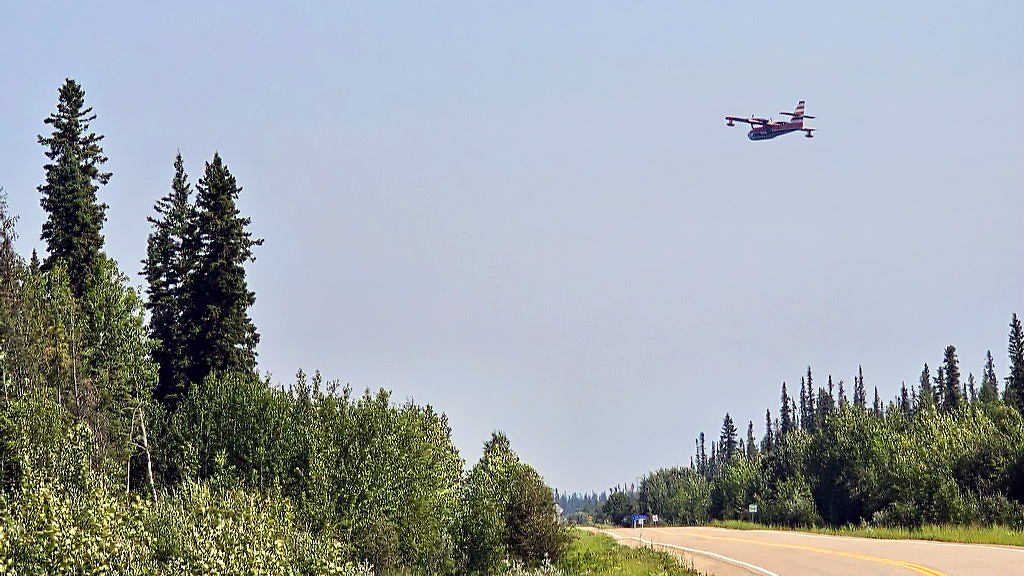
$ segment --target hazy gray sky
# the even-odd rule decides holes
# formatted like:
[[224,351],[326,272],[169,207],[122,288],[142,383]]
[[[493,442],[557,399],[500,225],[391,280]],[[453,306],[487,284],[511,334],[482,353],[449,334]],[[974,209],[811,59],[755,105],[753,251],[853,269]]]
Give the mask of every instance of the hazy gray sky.
[[[862,364],[867,386],[892,399],[902,382],[915,382],[924,362],[937,365],[947,344],[957,345],[962,371],[979,375],[988,349],[1003,377],[1010,315],[1024,309],[1024,2],[849,2],[843,7],[795,2],[493,2],[7,2],[0,15],[0,179],[20,220],[21,252],[41,248],[39,195],[45,157],[36,140],[67,76],[83,84],[114,175],[99,195],[109,206],[105,248],[130,275],[140,271],[153,203],[169,190],[174,154],[181,150],[193,183],[217,150],[244,188],[239,205],[265,243],[249,268],[261,370],[286,383],[300,366],[361,389],[383,387],[448,413],[462,456],[473,463],[493,428],[506,431],[520,454],[561,490],[602,490],[664,466],[688,464],[699,431],[716,438],[725,412],[762,435],[765,408],[777,413],[780,384],[796,387],[809,364],[820,384],[830,374],[849,383]],[[725,127],[724,115],[777,115],[805,99],[817,137],[748,142],[745,126]]]

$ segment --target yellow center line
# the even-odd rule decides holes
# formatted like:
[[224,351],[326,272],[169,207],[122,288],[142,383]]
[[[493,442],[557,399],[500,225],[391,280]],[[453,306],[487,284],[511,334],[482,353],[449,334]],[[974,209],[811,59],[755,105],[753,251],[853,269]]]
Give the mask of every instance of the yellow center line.
[[[945,574],[936,570],[914,563],[855,553],[803,545],[776,543],[746,539],[689,533],[685,535],[706,539],[739,542],[781,548],[795,549],[824,554],[839,556],[902,567],[925,576],[946,576]],[[650,530],[661,532],[667,529],[659,528],[654,528]],[[671,532],[666,533],[670,535],[676,535]]]

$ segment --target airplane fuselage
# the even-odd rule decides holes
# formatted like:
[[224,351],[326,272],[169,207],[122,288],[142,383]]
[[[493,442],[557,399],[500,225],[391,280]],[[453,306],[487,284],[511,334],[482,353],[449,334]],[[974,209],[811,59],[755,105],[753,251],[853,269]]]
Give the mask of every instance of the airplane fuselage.
[[750,140],[754,141],[771,139],[781,135],[803,130],[803,121],[798,122],[781,122],[769,124],[762,126],[756,126],[749,131],[747,135]]
[[804,120],[815,118],[804,114],[805,101],[801,100],[793,112],[781,112],[780,114],[790,117],[790,121],[784,121],[775,122],[769,118],[757,117],[752,115],[748,118],[735,116],[725,116],[727,126],[735,126],[736,121],[753,126],[746,136],[753,141],[773,139],[778,136],[800,131],[806,132],[805,137],[812,138],[815,128],[804,127]]

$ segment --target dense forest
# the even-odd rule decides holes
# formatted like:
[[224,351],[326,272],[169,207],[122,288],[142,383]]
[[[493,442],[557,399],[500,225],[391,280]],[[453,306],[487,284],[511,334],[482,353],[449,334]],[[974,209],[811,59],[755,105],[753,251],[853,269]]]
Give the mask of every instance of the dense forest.
[[[855,376],[851,398],[843,381],[816,387],[810,367],[800,381],[799,391],[794,397],[783,382],[777,416],[766,410],[763,436],[756,440],[753,421],[747,423],[745,438],[727,412],[718,439],[708,442],[702,432],[695,444],[696,453],[689,465],[652,471],[633,489],[615,489],[598,511],[598,517],[620,524],[633,513],[656,513],[663,522],[694,525],[714,519],[749,519],[777,525],[802,526],[859,524],[916,528],[926,524],[969,524],[1006,526],[1018,530],[1024,529],[1024,360],[1024,331],[1015,313],[1010,322],[1008,350],[1010,374],[999,380],[991,352],[987,354],[979,383],[971,372],[963,379],[955,346],[948,346],[934,371],[925,363],[916,385],[903,385],[897,398],[883,404],[876,387],[870,399],[862,370]],[[748,515],[748,505],[757,504],[757,516]]]
[[0,190],[0,527],[0,570],[22,574],[495,574],[534,568],[563,554],[567,537],[556,521],[553,495],[536,470],[521,460],[500,431],[486,441],[481,459],[469,469],[453,445],[447,417],[430,406],[394,402],[386,391],[355,393],[351,388],[299,371],[293,383],[284,387],[258,377],[256,355],[259,334],[248,312],[256,299],[246,282],[245,267],[264,240],[253,238],[235,202],[242,190],[221,157],[215,153],[193,186],[180,153],[176,158],[169,192],[156,203],[143,268],[147,288],[142,295],[104,250],[106,210],[97,193],[113,176],[104,170],[103,136],[89,130],[95,116],[80,85],[70,78],[60,87],[56,111],[43,121],[53,132],[37,137],[49,161],[38,194],[47,217],[40,233],[47,253],[26,258],[15,251],[16,220]]

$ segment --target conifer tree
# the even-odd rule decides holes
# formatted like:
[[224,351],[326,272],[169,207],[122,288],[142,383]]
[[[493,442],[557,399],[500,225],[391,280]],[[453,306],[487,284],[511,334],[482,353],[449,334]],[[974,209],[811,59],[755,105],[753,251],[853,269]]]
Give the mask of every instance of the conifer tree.
[[1011,320],[1008,346],[1009,366],[1009,373],[1006,379],[1006,389],[1004,395],[1005,402],[1013,406],[1024,415],[1024,331],[1018,316],[1014,313]]
[[883,411],[879,393],[876,385],[874,388],[874,398],[872,412],[877,417],[881,417]]
[[188,381],[194,384],[200,382],[213,372],[253,372],[256,367],[256,348],[260,336],[247,312],[255,301],[255,293],[249,290],[245,276],[245,262],[254,260],[252,248],[263,243],[263,239],[254,239],[248,229],[251,219],[241,217],[236,201],[241,190],[219,155],[215,154],[212,161],[206,164],[204,177],[198,181],[195,207],[197,250],[195,267],[186,282],[186,291],[190,296],[183,322],[195,330],[195,337],[190,339],[187,349],[188,365],[186,371]]
[[815,408],[815,394],[813,386],[813,380],[810,366],[808,366],[806,375],[807,389],[806,397],[807,407],[807,412],[809,420],[809,424],[807,426],[812,430],[817,429],[817,416]]
[[858,374],[855,378],[854,405],[861,410],[866,410],[866,389],[864,384],[862,366],[858,366]]
[[733,421],[730,415],[727,412],[723,421],[719,444],[722,455],[725,462],[731,461],[736,453],[737,447],[737,430]]
[[100,256],[104,242],[102,231],[107,206],[97,200],[98,186],[109,182],[112,173],[101,172],[100,168],[107,160],[100,145],[103,136],[90,132],[90,124],[96,117],[90,108],[85,108],[85,92],[77,82],[69,78],[59,90],[57,111],[43,121],[54,128],[50,136],[38,136],[38,142],[48,149],[44,152],[51,163],[45,165],[46,183],[37,187],[42,197],[40,203],[47,215],[40,238],[47,243],[48,255],[43,263],[43,271],[48,270],[61,261],[67,269],[74,297],[81,299],[102,273]]
[[991,351],[987,351],[986,358],[986,363],[983,372],[981,388],[979,395],[979,399],[982,404],[987,404],[998,401],[999,397],[999,392],[998,379],[995,373],[994,362]]
[[910,395],[908,392],[905,382],[903,382],[901,386],[900,401],[900,407],[904,415],[910,415],[912,408],[912,404]]
[[932,390],[934,397],[934,405],[939,409],[945,409],[945,405],[946,381],[945,370],[943,366],[939,366],[932,383]]
[[785,382],[783,382],[780,402],[781,418],[782,418],[781,422],[780,437],[789,433],[793,428],[793,412],[791,406],[791,401],[788,395]]
[[186,374],[188,363],[187,348],[195,332],[183,322],[183,316],[190,302],[189,283],[198,245],[196,234],[195,212],[191,202],[191,188],[180,152],[175,159],[175,172],[170,192],[155,203],[156,218],[148,218],[154,229],[148,238],[147,251],[143,272],[149,285],[147,289],[148,299],[146,306],[150,313],[150,335],[157,343],[152,355],[159,366],[159,376],[154,395],[159,401],[172,408],[184,397],[188,389]]
[[800,394],[799,401],[799,424],[802,429],[808,429],[810,418],[808,417],[807,406],[807,393],[805,387],[805,382],[804,378],[801,378]]
[[839,384],[839,391],[838,404],[840,410],[844,409],[848,406],[849,402],[844,389],[844,381],[840,379]]
[[697,471],[703,476],[707,476],[708,458],[705,447],[705,437],[704,432],[700,432],[697,449]]
[[961,385],[961,380],[956,350],[953,345],[948,345],[944,352],[944,364],[939,374],[944,374],[943,404],[944,410],[951,411],[957,409],[960,405],[963,399]]
[[935,403],[929,366],[925,362],[919,380],[918,409],[924,409],[928,407],[934,407]]
[[815,428],[819,429],[823,428],[828,415],[834,408],[832,402],[832,398],[828,391],[822,386],[818,391],[818,397],[815,418]]
[[770,409],[766,409],[766,426],[762,444],[762,451],[766,453],[770,452],[773,449],[774,441],[772,423],[772,418],[770,413]]
[[757,448],[752,421],[748,421],[748,425],[746,447],[746,456],[752,459],[757,456]]

